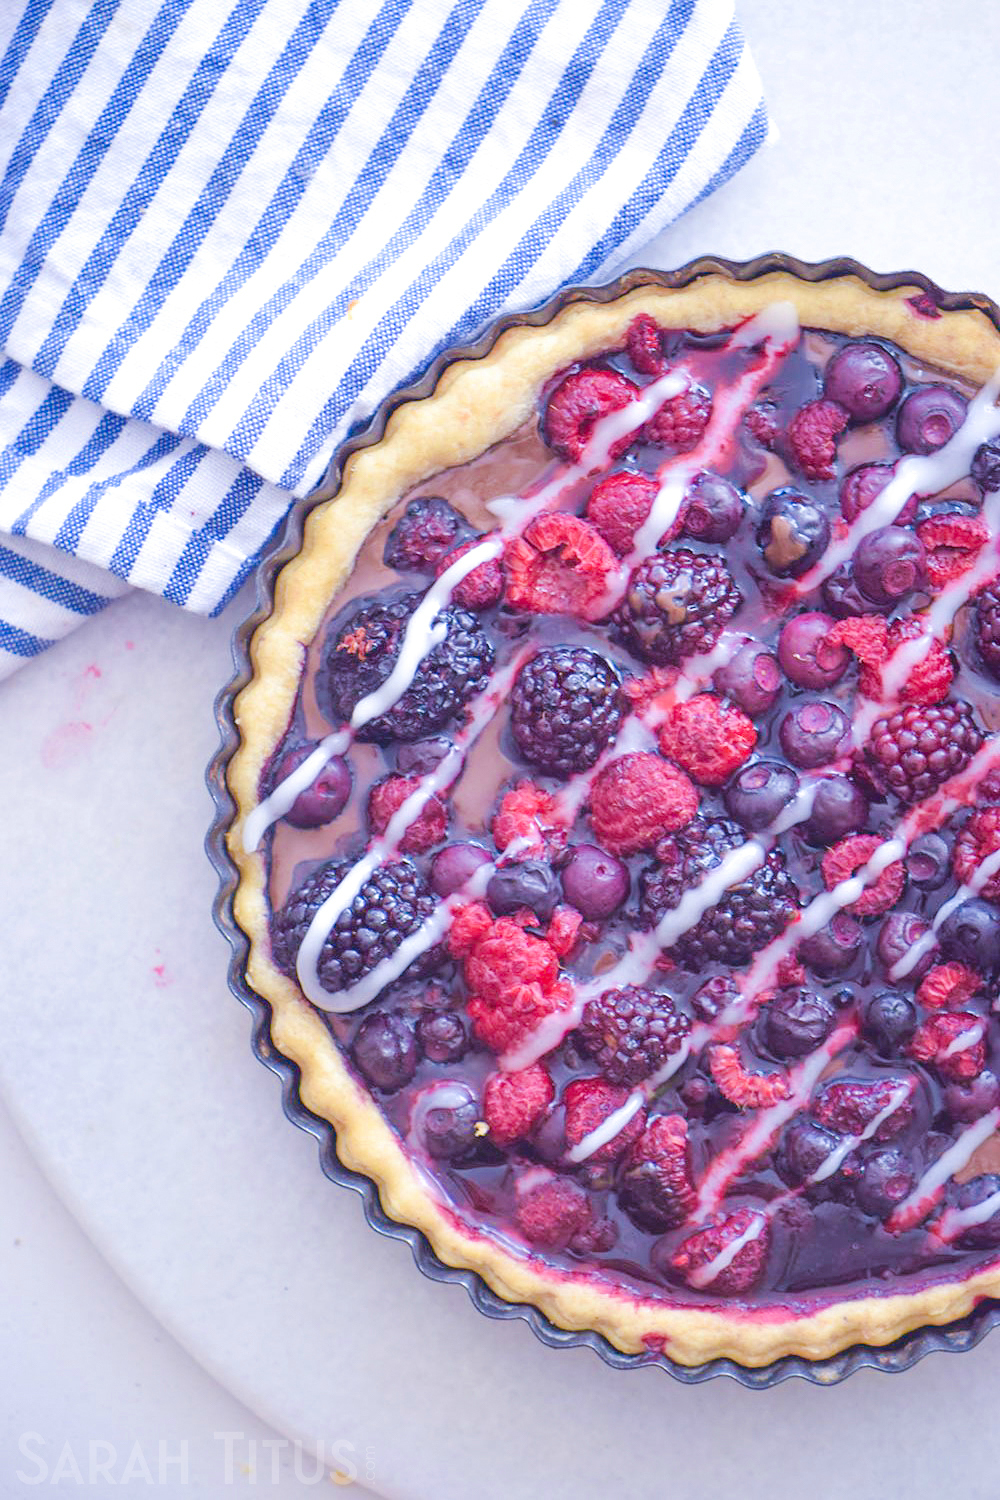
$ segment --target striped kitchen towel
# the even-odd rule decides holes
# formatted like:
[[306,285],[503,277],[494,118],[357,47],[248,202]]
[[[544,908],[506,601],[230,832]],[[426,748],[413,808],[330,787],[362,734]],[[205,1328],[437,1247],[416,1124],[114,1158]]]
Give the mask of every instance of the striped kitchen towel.
[[200,612],[217,612],[246,577],[292,501],[318,482],[338,440],[447,343],[468,338],[501,310],[540,302],[564,282],[596,280],[740,167],[766,137],[760,80],[726,0],[102,0],[7,0],[0,21],[0,673],[11,670],[133,585]]

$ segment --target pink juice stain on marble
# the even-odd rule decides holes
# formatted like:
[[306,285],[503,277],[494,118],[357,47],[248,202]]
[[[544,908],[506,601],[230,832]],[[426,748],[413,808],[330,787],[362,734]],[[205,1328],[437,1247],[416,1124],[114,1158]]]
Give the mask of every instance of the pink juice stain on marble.
[[96,729],[104,728],[112,716],[114,708],[100,716],[88,710],[96,685],[105,678],[102,669],[95,663],[89,663],[74,682],[69,716],[49,732],[42,741],[39,752],[41,763],[47,770],[58,771],[71,764],[89,749]]

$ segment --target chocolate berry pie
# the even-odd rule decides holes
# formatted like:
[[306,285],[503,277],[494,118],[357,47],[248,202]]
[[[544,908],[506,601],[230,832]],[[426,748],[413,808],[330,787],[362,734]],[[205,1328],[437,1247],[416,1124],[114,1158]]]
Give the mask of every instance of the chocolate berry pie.
[[273,610],[252,638],[253,678],[235,702],[241,741],[228,773],[238,812],[228,843],[240,873],[235,914],[250,940],[249,983],[271,1004],[273,1044],[299,1066],[304,1103],[335,1126],[342,1161],[374,1179],[389,1214],[424,1231],[443,1261],[477,1270],[503,1298],[537,1305],[560,1327],[597,1329],[624,1352],[661,1351],[685,1365],[724,1355],[754,1367],[791,1352],[814,1358],[957,1318],[1000,1289],[1000,415],[1000,334],[985,311],[940,306],[920,287],[804,270],[632,277],[615,292],[565,300],[547,322],[509,326],[483,357],[453,359],[430,395],[398,405],[380,438],[352,451],[336,493],[310,511],[301,550],[279,571]]

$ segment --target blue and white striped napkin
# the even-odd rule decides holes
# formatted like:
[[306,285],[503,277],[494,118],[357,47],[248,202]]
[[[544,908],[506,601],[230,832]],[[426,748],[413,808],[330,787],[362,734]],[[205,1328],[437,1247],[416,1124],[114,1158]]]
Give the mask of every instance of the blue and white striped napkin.
[[538,303],[565,282],[596,280],[740,167],[767,135],[760,81],[727,0],[148,0],[6,0],[0,22],[0,676],[135,585],[196,611],[217,612],[245,578],[292,501],[318,482],[338,440],[446,344],[470,336],[502,309]]

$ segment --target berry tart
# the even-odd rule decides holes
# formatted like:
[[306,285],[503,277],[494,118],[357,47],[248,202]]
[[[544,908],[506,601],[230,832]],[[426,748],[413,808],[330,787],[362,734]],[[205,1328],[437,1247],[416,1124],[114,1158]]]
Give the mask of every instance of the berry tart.
[[334,1126],[341,1161],[372,1179],[390,1216],[423,1231],[441,1261],[478,1272],[501,1298],[534,1305],[561,1329],[595,1329],[620,1350],[697,1366],[720,1355],[756,1367],[791,1353],[815,1359],[959,1318],[1000,1289],[1000,375],[1000,335],[986,299],[950,299],[904,277],[876,278],[847,262],[815,268],[773,258],[750,268],[713,262],[564,297],[532,321],[512,321],[471,357],[452,357],[420,397],[399,402],[308,512],[301,545],[276,573],[273,608],[252,634],[250,679],[234,698],[239,741],[228,767],[236,920],[248,938],[247,983],[270,1004],[273,1045],[300,1070],[303,1103]]

